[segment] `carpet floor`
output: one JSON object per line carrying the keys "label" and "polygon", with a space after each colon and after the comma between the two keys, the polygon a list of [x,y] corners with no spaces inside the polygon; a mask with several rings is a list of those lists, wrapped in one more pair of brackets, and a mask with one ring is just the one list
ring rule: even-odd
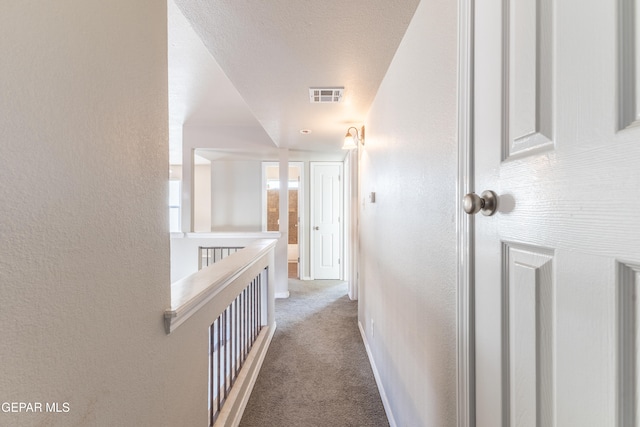
{"label": "carpet floor", "polygon": [[349,299],[347,295],[347,284],[339,281],[303,281],[289,279],[290,298],[276,300],[276,318],[277,328],[241,422],[240,427],[341,427],[346,426],[368,427],[389,426],[362,339],[357,324],[357,302]]}

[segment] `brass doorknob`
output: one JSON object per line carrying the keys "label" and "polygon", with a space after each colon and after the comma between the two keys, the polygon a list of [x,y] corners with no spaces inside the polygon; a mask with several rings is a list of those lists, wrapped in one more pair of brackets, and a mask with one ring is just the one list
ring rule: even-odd
{"label": "brass doorknob", "polygon": [[497,211],[497,202],[498,198],[495,192],[488,190],[483,192],[480,197],[474,193],[469,193],[463,197],[463,208],[466,213],[472,215],[481,212],[486,216],[491,216]]}

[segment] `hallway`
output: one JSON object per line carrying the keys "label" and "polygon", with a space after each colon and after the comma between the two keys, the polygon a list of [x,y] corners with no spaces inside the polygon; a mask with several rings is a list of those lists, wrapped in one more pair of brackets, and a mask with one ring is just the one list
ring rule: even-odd
{"label": "hallway", "polygon": [[346,283],[338,281],[304,281],[289,279],[290,298],[276,300],[276,316],[277,328],[241,422],[241,427],[284,426],[389,426],[357,324],[357,302],[348,299]]}

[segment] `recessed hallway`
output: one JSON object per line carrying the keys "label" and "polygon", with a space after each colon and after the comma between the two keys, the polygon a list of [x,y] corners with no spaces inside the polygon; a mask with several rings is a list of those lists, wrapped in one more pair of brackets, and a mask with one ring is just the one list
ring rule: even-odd
{"label": "recessed hallway", "polygon": [[348,299],[346,283],[338,281],[304,281],[289,279],[290,298],[276,300],[276,316],[277,328],[241,422],[241,427],[264,426],[389,426],[357,324],[357,302]]}

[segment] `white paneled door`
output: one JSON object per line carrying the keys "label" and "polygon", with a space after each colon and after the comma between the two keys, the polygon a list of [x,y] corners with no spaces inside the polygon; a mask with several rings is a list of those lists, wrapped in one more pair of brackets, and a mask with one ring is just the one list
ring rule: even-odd
{"label": "white paneled door", "polygon": [[639,9],[633,0],[485,0],[475,2],[473,99],[475,191],[493,190],[499,197],[495,215],[475,214],[475,370],[476,426],[535,426],[639,426],[639,420],[638,291],[640,284],[640,76]]}
{"label": "white paneled door", "polygon": [[341,182],[342,168],[342,163],[311,163],[311,212],[312,216],[311,221],[311,274],[313,279],[341,279],[341,266],[342,228],[341,224],[342,208],[342,186]]}

